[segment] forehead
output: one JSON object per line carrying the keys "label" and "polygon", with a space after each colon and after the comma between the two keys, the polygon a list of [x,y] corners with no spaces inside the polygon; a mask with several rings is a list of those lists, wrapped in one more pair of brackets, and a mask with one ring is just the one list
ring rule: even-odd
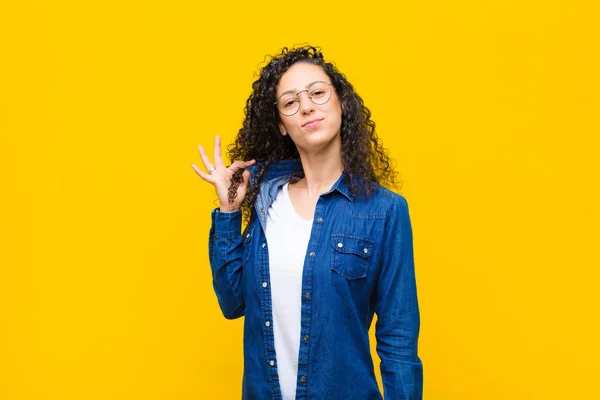
{"label": "forehead", "polygon": [[320,66],[312,64],[300,62],[293,65],[282,75],[276,90],[277,95],[290,90],[297,91],[304,90],[308,84],[317,81],[322,81],[329,82],[330,79]]}

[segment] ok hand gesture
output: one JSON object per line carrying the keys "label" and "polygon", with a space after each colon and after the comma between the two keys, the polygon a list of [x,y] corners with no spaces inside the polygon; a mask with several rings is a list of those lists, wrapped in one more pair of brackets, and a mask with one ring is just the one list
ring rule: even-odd
{"label": "ok hand gesture", "polygon": [[201,178],[214,186],[220,203],[220,211],[227,212],[238,210],[241,206],[246,194],[251,174],[248,170],[244,171],[242,175],[243,182],[237,187],[237,195],[231,204],[229,201],[229,189],[232,184],[232,178],[234,174],[241,169],[246,168],[254,164],[256,160],[244,161],[235,161],[229,167],[225,167],[221,155],[221,143],[219,135],[215,136],[214,151],[214,165],[210,160],[204,150],[203,146],[199,146],[199,150],[202,161],[207,171],[206,173],[193,163],[192,167]]}

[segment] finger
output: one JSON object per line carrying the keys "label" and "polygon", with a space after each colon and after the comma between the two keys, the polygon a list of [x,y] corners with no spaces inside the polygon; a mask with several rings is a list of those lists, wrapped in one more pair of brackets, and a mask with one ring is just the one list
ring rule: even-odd
{"label": "finger", "polygon": [[243,181],[244,186],[247,186],[249,182],[249,179],[251,175],[250,171],[246,170],[242,175]]}
{"label": "finger", "polygon": [[192,164],[192,167],[199,176],[205,181],[209,183],[214,184],[214,181],[212,177],[208,174],[204,172],[194,164]]}
{"label": "finger", "polygon": [[217,134],[215,137],[214,150],[214,155],[215,165],[217,168],[224,167],[224,165],[221,154],[221,142],[220,138]]}
{"label": "finger", "polygon": [[252,161],[236,161],[228,167],[234,173],[243,168],[245,168],[253,164],[254,164],[255,160],[250,160]]}
{"label": "finger", "polygon": [[197,148],[199,148],[200,155],[204,165],[207,170],[209,170],[214,167],[210,160],[206,154],[204,149],[201,145]]}

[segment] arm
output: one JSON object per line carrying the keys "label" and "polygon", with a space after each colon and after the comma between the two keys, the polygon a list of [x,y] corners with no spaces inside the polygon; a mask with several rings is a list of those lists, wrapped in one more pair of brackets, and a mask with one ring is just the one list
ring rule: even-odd
{"label": "arm", "polygon": [[398,196],[392,210],[385,235],[383,263],[374,296],[374,310],[378,317],[376,325],[377,352],[381,360],[380,367],[384,390],[384,399],[389,400],[422,400],[423,372],[422,363],[417,354],[420,317],[418,306],[413,254],[412,231],[407,202],[403,197]]}
{"label": "arm", "polygon": [[230,212],[222,212],[215,208],[211,215],[212,223],[209,235],[209,257],[212,273],[213,285],[221,310],[226,318],[231,319],[239,318],[244,315],[245,304],[243,299],[241,286],[243,247],[243,240],[240,233],[242,218],[241,210]]}
{"label": "arm", "polygon": [[[242,174],[242,182],[235,185],[232,179],[234,174],[254,164],[256,160],[244,161],[235,161],[229,167],[225,167],[221,154],[221,144],[219,136],[215,136],[214,150],[214,165],[206,154],[203,147],[199,146],[200,155],[207,172],[192,163],[192,167],[203,180],[214,186],[221,207],[212,211],[212,223],[209,235],[209,257],[213,279],[213,285],[222,311],[225,317],[231,319],[238,318],[244,315],[244,303],[242,298],[241,289],[243,242],[240,234],[241,224],[241,207],[249,185],[250,171],[245,169]],[[236,195],[230,198],[230,188],[235,188]]]}

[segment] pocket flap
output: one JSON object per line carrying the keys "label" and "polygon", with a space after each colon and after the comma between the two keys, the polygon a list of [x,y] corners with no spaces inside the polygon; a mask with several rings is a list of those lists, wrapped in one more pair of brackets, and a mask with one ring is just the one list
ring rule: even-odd
{"label": "pocket flap", "polygon": [[351,235],[332,235],[331,239],[333,248],[339,253],[354,254],[366,259],[370,257],[373,251],[373,247],[374,243],[372,240]]}

